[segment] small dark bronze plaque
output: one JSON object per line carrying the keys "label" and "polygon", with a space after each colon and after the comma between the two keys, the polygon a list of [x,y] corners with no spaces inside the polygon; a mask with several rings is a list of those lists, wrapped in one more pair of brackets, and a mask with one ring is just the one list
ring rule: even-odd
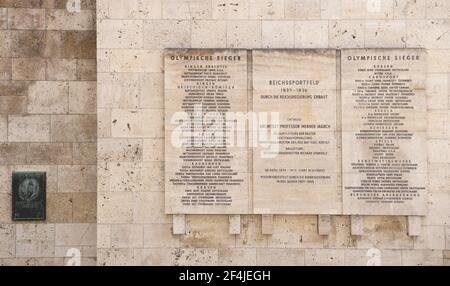
{"label": "small dark bronze plaque", "polygon": [[35,220],[45,220],[46,216],[46,173],[40,172],[14,172],[12,176],[12,221]]}

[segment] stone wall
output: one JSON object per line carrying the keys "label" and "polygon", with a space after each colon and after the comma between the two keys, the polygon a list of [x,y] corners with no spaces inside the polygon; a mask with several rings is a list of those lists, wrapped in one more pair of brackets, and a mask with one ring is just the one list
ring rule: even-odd
{"label": "stone wall", "polygon": [[[98,215],[98,265],[281,265],[367,265],[367,249],[376,248],[381,250],[383,265],[435,265],[450,264],[450,157],[449,142],[450,2],[444,0],[178,0],[97,0],[98,45]],[[364,221],[364,236],[350,236],[350,218],[346,216],[332,217],[332,228],[329,237],[317,235],[317,216],[275,216],[273,236],[261,235],[261,219],[257,216],[242,216],[242,233],[236,236],[228,233],[228,216],[187,216],[187,235],[172,236],[171,217],[164,214],[163,166],[164,162],[163,113],[163,48],[359,48],[398,47],[398,48],[425,47],[428,51],[428,136],[429,176],[428,215],[423,221],[422,235],[415,238],[407,236],[406,217],[366,217]]]}
{"label": "stone wall", "polygon": [[[66,11],[66,0],[0,0],[0,265],[62,265],[67,262],[66,251],[73,247],[80,249],[83,265],[95,265],[96,248],[96,67],[95,0],[81,0],[81,10],[73,13]],[[11,172],[28,170],[47,171],[47,221],[38,223],[16,223],[11,221]]]}

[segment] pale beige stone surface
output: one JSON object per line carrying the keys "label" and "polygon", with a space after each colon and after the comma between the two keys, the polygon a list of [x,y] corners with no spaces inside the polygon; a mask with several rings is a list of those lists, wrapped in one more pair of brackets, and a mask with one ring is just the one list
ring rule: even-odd
{"label": "pale beige stone surface", "polygon": [[15,226],[11,224],[1,224],[0,227],[0,258],[10,258],[15,257]]}
{"label": "pale beige stone surface", "polygon": [[172,228],[172,224],[163,223],[165,224],[148,224],[144,225],[143,235],[144,243],[144,248],[165,247],[179,247],[180,245],[178,236],[171,234],[173,233]]}
{"label": "pale beige stone surface", "polygon": [[344,249],[305,249],[305,265],[308,266],[344,266]]}
{"label": "pale beige stone surface", "polygon": [[205,247],[209,248],[220,247],[236,247],[236,236],[229,234],[228,227],[228,216],[222,215],[211,215],[207,217],[196,215],[190,215],[186,217],[186,235],[181,237],[180,238],[180,246],[185,248],[198,247]]}
{"label": "pale beige stone surface", "polygon": [[402,250],[402,265],[407,266],[443,266],[443,254],[441,250]]}
{"label": "pale beige stone surface", "polygon": [[256,265],[257,252],[257,248],[219,248],[218,253],[218,262],[219,266],[252,266]]}
{"label": "pale beige stone surface", "polygon": [[66,113],[68,110],[68,93],[69,91],[68,84],[63,82],[49,81],[50,82],[37,81],[30,85],[29,89],[28,108],[28,113],[43,114],[57,114]]}
{"label": "pale beige stone surface", "polygon": [[252,21],[239,20],[235,21],[227,21],[227,40],[226,40],[228,48],[261,48],[262,42],[262,32],[261,34],[262,25],[260,21]]}
{"label": "pale beige stone surface", "polygon": [[346,249],[344,255],[344,264],[347,266],[398,266],[402,264],[402,254],[401,250],[390,250],[368,249]]}
{"label": "pale beige stone surface", "polygon": [[218,21],[201,20],[193,22],[191,37],[191,48],[226,48],[227,32],[227,25],[225,21]]}
{"label": "pale beige stone surface", "polygon": [[267,49],[288,48],[294,48],[294,21],[262,21],[262,47]]}
{"label": "pale beige stone surface", "polygon": [[143,225],[123,224],[111,225],[111,248],[143,248]]}
{"label": "pale beige stone surface", "polygon": [[26,224],[20,225],[16,225],[16,257],[33,257],[37,258],[42,257],[50,257],[54,256],[55,247],[55,225],[49,224]]}
{"label": "pale beige stone surface", "polygon": [[12,115],[8,117],[8,142],[48,142],[50,139],[50,116],[46,115],[30,115],[26,116],[18,115]]}
{"label": "pale beige stone surface", "polygon": [[280,265],[289,266],[301,266],[305,265],[305,249],[281,248],[257,248],[257,266],[276,266]]}
{"label": "pale beige stone surface", "polygon": [[320,248],[324,247],[324,237],[318,234],[317,217],[315,216],[286,216],[278,215],[274,217],[274,227],[273,234],[268,237],[268,246],[275,248]]}
{"label": "pale beige stone surface", "polygon": [[95,246],[97,237],[96,232],[96,224],[55,224],[55,245],[60,246],[70,246],[74,245],[83,246]]}

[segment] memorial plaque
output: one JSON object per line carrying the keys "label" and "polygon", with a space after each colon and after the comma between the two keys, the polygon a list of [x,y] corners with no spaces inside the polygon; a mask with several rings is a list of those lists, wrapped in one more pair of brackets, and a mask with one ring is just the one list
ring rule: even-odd
{"label": "memorial plaque", "polygon": [[425,215],[425,195],[427,180],[426,111],[426,95],[425,91],[426,75],[426,52],[421,49],[354,49],[342,51],[341,63],[342,73],[342,98],[343,190],[344,214],[375,215]]}
{"label": "memorial plaque", "polygon": [[237,124],[234,116],[247,113],[247,56],[247,50],[171,50],[165,51],[165,190],[166,198],[165,209],[167,214],[249,214],[249,181],[246,122],[242,125]]}
{"label": "memorial plaque", "polygon": [[45,220],[46,216],[46,173],[30,172],[14,172],[12,178],[12,221],[35,220]]}
{"label": "memorial plaque", "polygon": [[338,214],[342,212],[342,198],[339,183],[340,166],[337,148],[338,138],[338,85],[339,79],[337,50],[259,50],[253,52],[253,112],[257,115],[258,123],[253,125],[257,132],[253,130],[251,138],[258,138],[253,154],[253,176],[254,214]]}

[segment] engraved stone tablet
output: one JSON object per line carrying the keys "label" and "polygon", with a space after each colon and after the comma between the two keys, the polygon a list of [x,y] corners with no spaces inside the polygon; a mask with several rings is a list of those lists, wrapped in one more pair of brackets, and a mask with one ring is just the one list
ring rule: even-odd
{"label": "engraved stone tablet", "polygon": [[247,140],[245,122],[243,126],[238,126],[234,117],[238,113],[243,114],[247,113],[247,50],[167,50],[165,54],[165,190],[166,197],[165,208],[167,214],[245,214],[249,212],[249,192]]}
{"label": "engraved stone tablet", "polygon": [[338,162],[337,141],[337,111],[338,95],[337,51],[333,50],[262,50],[253,52],[253,110],[259,119],[256,125],[257,133],[253,129],[251,138],[258,139],[253,154],[254,213],[259,214],[339,214],[342,210],[341,191],[338,180],[340,171]]}
{"label": "engraved stone tablet", "polygon": [[342,70],[342,94],[343,186],[344,214],[377,215],[425,215],[425,190],[427,182],[426,115],[426,96],[425,92],[426,74],[426,52],[420,49],[370,49],[342,50],[341,64]]}
{"label": "engraved stone tablet", "polygon": [[30,172],[14,172],[12,179],[12,221],[29,220],[45,220],[46,216],[46,173]]}

